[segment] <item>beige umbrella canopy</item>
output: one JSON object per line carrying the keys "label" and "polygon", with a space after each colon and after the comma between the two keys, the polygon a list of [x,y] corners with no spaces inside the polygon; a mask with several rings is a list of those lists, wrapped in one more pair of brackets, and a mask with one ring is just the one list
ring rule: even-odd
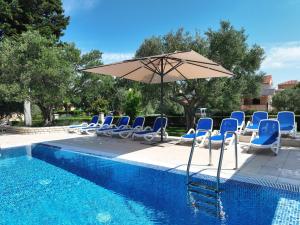
{"label": "beige umbrella canopy", "polygon": [[226,77],[234,75],[231,72],[225,69],[220,65],[210,60],[194,51],[190,51],[186,52],[179,52],[134,59],[112,64],[104,65],[86,69],[84,71],[100,74],[111,75],[116,77],[123,78],[150,84],[155,83],[161,83],[161,77],[163,77],[163,82],[171,82],[179,80],[218,77]]}
{"label": "beige umbrella canopy", "polygon": [[[117,63],[109,64],[85,69],[82,71],[105,75],[109,75],[150,84],[161,83],[161,110],[163,103],[163,82],[170,82],[182,80],[218,77],[229,77],[235,75],[217,63],[210,60],[194,51],[181,52],[177,51],[173,53],[152,56],[127,60]],[[163,132],[161,129],[161,142],[162,140]],[[164,115],[161,111],[161,117]]]}

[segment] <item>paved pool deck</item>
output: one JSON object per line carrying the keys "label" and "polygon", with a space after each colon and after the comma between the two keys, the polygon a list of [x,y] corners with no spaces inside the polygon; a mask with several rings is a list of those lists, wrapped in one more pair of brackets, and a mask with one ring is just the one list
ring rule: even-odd
{"label": "paved pool deck", "polygon": [[[0,135],[0,145],[1,149],[14,146],[28,145],[35,143],[44,142],[58,146],[68,146],[76,151],[95,154],[113,158],[122,159],[152,165],[165,167],[168,171],[177,170],[185,171],[190,151],[190,145],[178,145],[176,138],[169,142],[156,145],[147,144],[142,140],[121,139],[116,137],[98,137],[94,135],[87,135],[69,134],[65,132],[59,132],[57,133],[28,135],[12,134],[4,134]],[[248,143],[240,142],[238,146],[238,159],[239,169],[234,169],[235,164],[234,149],[225,149],[221,177],[237,179],[244,177],[259,180],[265,180],[273,183],[284,184],[290,184],[300,186],[300,147],[282,147],[276,157],[270,150],[258,150],[247,153],[249,147]],[[208,166],[208,160],[209,152],[207,148],[196,148],[193,159],[191,171],[207,175],[216,176],[220,146],[213,146],[212,157],[213,166]]]}

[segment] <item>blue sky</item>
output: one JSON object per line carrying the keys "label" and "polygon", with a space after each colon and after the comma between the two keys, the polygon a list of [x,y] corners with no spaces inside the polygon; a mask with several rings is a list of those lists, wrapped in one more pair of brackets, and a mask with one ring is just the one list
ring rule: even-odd
{"label": "blue sky", "polygon": [[260,70],[273,75],[274,84],[291,79],[300,79],[300,0],[126,0],[63,0],[65,12],[72,18],[62,40],[73,42],[84,52],[94,49],[98,49],[103,52],[103,58],[104,64],[131,58],[144,39],[153,35],[162,35],[170,31],[174,31],[181,27],[192,32],[196,31],[205,32],[208,28],[217,29],[221,20],[228,20],[237,28],[245,27],[248,38],[249,45],[256,43],[263,47],[266,52],[266,58]]}

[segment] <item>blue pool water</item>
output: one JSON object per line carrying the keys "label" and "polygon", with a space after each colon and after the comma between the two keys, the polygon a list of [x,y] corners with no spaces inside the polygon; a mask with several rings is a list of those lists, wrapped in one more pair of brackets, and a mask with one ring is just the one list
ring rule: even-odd
{"label": "blue pool water", "polygon": [[[197,197],[187,194],[186,179],[184,174],[170,172],[131,164],[116,160],[92,156],[41,144],[31,148],[21,147],[5,150],[1,150],[0,163],[0,225],[16,225],[47,224],[51,225],[88,224],[119,224],[123,225],[130,224],[165,224],[184,225],[203,224],[244,225],[291,224],[300,225],[300,194],[297,190],[291,191],[231,180],[222,183],[222,191],[219,197],[219,208],[222,213],[222,217],[217,217],[214,210],[214,206],[208,204],[197,208],[190,202]],[[197,178],[198,182],[212,184],[213,180]]]}

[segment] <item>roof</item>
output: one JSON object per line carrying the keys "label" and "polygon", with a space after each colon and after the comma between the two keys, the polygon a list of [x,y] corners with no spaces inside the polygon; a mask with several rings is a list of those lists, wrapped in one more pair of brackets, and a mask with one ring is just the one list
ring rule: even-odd
{"label": "roof", "polygon": [[295,85],[299,83],[299,81],[297,80],[289,80],[287,81],[286,81],[282,83],[278,84],[279,85],[291,85],[295,84]]}
{"label": "roof", "polygon": [[262,83],[267,84],[271,84],[272,82],[272,75],[265,75],[263,78],[263,79]]}

